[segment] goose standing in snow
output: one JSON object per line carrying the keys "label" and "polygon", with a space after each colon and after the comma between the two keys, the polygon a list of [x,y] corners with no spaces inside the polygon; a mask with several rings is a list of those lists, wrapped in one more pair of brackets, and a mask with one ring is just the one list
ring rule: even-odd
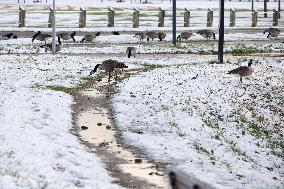
{"label": "goose standing in snow", "polygon": [[112,32],[113,35],[120,35],[120,33],[116,31]]}
{"label": "goose standing in snow", "polygon": [[88,41],[86,42],[91,42],[95,39],[97,35],[95,34],[88,34],[86,35],[85,35],[83,39],[82,38],[81,42]]}
{"label": "goose standing in snow", "polygon": [[68,40],[72,38],[74,43],[75,41],[76,31],[72,32],[71,34],[68,32],[63,32],[58,34],[62,36],[60,37],[64,40]]}
{"label": "goose standing in snow", "polygon": [[16,34],[15,36],[14,33],[9,33],[2,36],[2,37],[6,39],[11,39],[9,38],[13,37],[13,39],[17,39],[18,38]]}
{"label": "goose standing in snow", "polygon": [[160,37],[157,35],[159,34],[154,31],[148,31],[147,33],[146,31],[147,39],[148,43],[150,38],[151,39],[152,39],[153,42],[153,39]]}
{"label": "goose standing in snow", "polygon": [[277,28],[269,28],[263,32],[264,35],[267,31],[268,33],[267,38],[269,38],[269,36],[274,37],[278,37],[279,33],[280,35],[280,30]]}
{"label": "goose standing in snow", "polygon": [[183,39],[187,40],[189,38],[193,35],[191,32],[182,32],[179,36],[178,34],[177,41],[181,41]]}
{"label": "goose standing in snow", "polygon": [[108,59],[110,60],[104,60],[101,64],[97,64],[94,69],[90,72],[90,76],[91,75],[97,72],[98,68],[99,70],[103,70],[107,72],[108,74],[108,82],[110,82],[111,74],[111,73],[117,69],[129,68],[127,67],[129,66],[127,66],[123,63],[121,63],[116,60]]}
{"label": "goose standing in snow", "polygon": [[[63,45],[62,44],[61,40],[59,39],[61,39],[61,35],[58,35],[58,43],[56,45],[55,51],[57,52],[61,51]],[[42,45],[39,47],[44,48],[45,48],[45,52],[49,51],[47,50],[52,51],[52,43],[50,43],[48,44]]]}
{"label": "goose standing in snow", "polygon": [[136,56],[137,52],[135,47],[128,47],[127,46],[126,53],[129,59],[131,56],[137,57]]}
{"label": "goose standing in snow", "polygon": [[141,41],[142,41],[147,38],[147,36],[145,32],[139,32],[137,33],[136,33],[134,37],[136,37]]}
{"label": "goose standing in snow", "polygon": [[33,43],[35,41],[33,40],[45,41],[45,46],[46,44],[46,40],[51,37],[53,37],[51,35],[47,34],[42,34],[39,30],[37,33],[33,35],[32,40]]}
{"label": "goose standing in snow", "polygon": [[236,74],[240,76],[240,80],[242,84],[242,79],[243,77],[247,77],[251,75],[252,75],[253,71],[253,69],[251,65],[252,65],[252,59],[250,59],[248,65],[249,66],[241,66],[228,72],[227,74]]}
{"label": "goose standing in snow", "polygon": [[159,32],[158,33],[158,37],[161,42],[164,38],[165,40],[166,34],[166,33],[161,31]]}
{"label": "goose standing in snow", "polygon": [[216,39],[215,34],[214,32],[210,30],[204,29],[205,30],[200,30],[196,33],[199,34],[208,39],[212,38],[215,39]]}

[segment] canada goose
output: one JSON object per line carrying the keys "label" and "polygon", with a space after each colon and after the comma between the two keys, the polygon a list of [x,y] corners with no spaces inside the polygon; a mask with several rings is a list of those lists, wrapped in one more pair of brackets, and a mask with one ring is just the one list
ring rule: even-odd
{"label": "canada goose", "polygon": [[164,38],[165,40],[166,34],[166,33],[161,31],[159,32],[158,33],[158,37],[161,42]]}
{"label": "canada goose", "polygon": [[33,35],[32,41],[33,43],[35,39],[41,41],[45,41],[45,46],[46,44],[46,39],[51,38],[49,37],[53,37],[51,35],[47,34],[42,34],[39,30],[37,33]]}
{"label": "canada goose", "polygon": [[146,37],[147,39],[147,36],[145,32],[140,32],[136,33],[134,37],[136,37],[141,41],[143,41]]}
{"label": "canada goose", "polygon": [[[55,51],[57,52],[61,51],[62,47],[62,43],[60,39],[61,39],[61,35],[58,35],[58,44],[57,42]],[[42,45],[39,47],[44,48],[45,48],[45,52],[49,51],[47,50],[52,51],[52,43],[50,43],[48,44]]]}
{"label": "canada goose", "polygon": [[264,35],[267,31],[268,33],[267,37],[268,39],[270,35],[272,37],[276,37],[280,34],[280,30],[277,28],[269,28],[263,32]]}
{"label": "canada goose", "polygon": [[68,32],[59,33],[60,36],[61,34],[61,38],[64,40],[68,40],[72,38],[74,43],[75,41],[74,35],[75,37],[76,35],[76,31],[72,32],[71,34]]}
{"label": "canada goose", "polygon": [[242,82],[242,77],[246,77],[250,76],[253,72],[253,69],[251,65],[252,65],[252,59],[250,59],[248,65],[249,66],[241,66],[228,72],[227,74],[238,74],[240,77],[241,84]]}
{"label": "canada goose", "polygon": [[129,59],[131,56],[137,57],[136,56],[137,52],[135,47],[128,47],[127,46],[126,53]]}
{"label": "canada goose", "polygon": [[128,68],[128,66],[127,66],[123,63],[121,63],[116,60],[108,59],[110,60],[104,60],[101,64],[97,64],[94,69],[90,72],[90,75],[95,74],[98,69],[101,70],[106,70],[104,71],[108,72],[108,82],[110,82],[111,74],[115,69],[119,69]]}
{"label": "canada goose", "polygon": [[210,30],[204,29],[205,30],[200,30],[196,33],[199,34],[208,39],[212,38],[215,39],[217,39],[215,37],[215,33],[214,32]]}
{"label": "canada goose", "polygon": [[91,42],[96,38],[96,33],[95,35],[93,34],[88,34],[86,35],[85,35],[83,39],[80,41],[82,42],[86,41]]}
{"label": "canada goose", "polygon": [[17,39],[18,38],[16,34],[15,36],[14,33],[9,33],[2,36],[2,37],[6,39],[11,39],[9,38],[13,37],[13,39]]}
{"label": "canada goose", "polygon": [[120,33],[115,31],[111,33],[114,35],[120,35]]}
{"label": "canada goose", "polygon": [[187,40],[189,38],[193,35],[191,32],[182,32],[179,36],[178,34],[177,41],[181,41],[183,39]]}
{"label": "canada goose", "polygon": [[158,38],[159,38],[158,33],[157,33],[154,31],[148,31],[150,32],[146,32],[147,38],[148,43],[150,38],[152,39],[153,42],[153,39]]}

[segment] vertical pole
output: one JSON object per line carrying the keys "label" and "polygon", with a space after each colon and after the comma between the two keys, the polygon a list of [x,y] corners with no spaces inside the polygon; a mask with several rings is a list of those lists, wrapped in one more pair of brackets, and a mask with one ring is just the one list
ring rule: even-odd
{"label": "vertical pole", "polygon": [[213,10],[209,8],[208,10],[207,17],[207,27],[212,27],[213,23]]}
{"label": "vertical pole", "polygon": [[165,10],[161,8],[159,8],[159,20],[158,27],[164,27],[165,12]]}
{"label": "vertical pole", "polygon": [[79,28],[85,28],[86,26],[86,10],[82,7],[80,7],[79,23]]}
{"label": "vertical pole", "polygon": [[280,20],[280,10],[281,12],[280,4],[280,0],[278,0],[278,17]]}
{"label": "vertical pole", "polygon": [[235,9],[230,9],[230,22],[229,26],[232,27],[236,26],[235,25],[235,17],[236,13]]}
{"label": "vertical pole", "polygon": [[55,11],[55,0],[53,0],[53,16],[52,21],[53,19],[52,25],[53,29],[52,30],[52,53],[55,54],[56,52],[56,38],[55,40],[56,36],[56,26],[55,13],[56,9]]}
{"label": "vertical pole", "polygon": [[185,8],[184,17],[184,27],[189,27],[190,19],[190,12],[188,8]]}
{"label": "vertical pole", "polygon": [[25,22],[26,24],[25,20],[26,16],[26,11],[21,5],[19,8],[19,27],[22,28],[20,27],[25,27]]}
{"label": "vertical pole", "polygon": [[273,9],[273,26],[278,26],[278,14],[279,14],[277,10],[275,9]]}
{"label": "vertical pole", "polygon": [[258,16],[258,12],[255,8],[252,13],[252,22],[251,26],[254,27],[258,26],[257,25]]}
{"label": "vertical pole", "polygon": [[136,8],[134,8],[133,17],[133,28],[138,28],[139,26],[139,10]]}
{"label": "vertical pole", "polygon": [[52,26],[53,20],[53,8],[51,7],[49,7],[49,13],[48,24],[48,28],[52,28],[53,24]]}
{"label": "vertical pole", "polygon": [[176,0],[173,0],[173,36],[172,34],[173,38],[173,43],[175,47],[176,45]]}
{"label": "vertical pole", "polygon": [[109,11],[108,14],[108,27],[114,27],[114,9],[111,7],[109,7],[108,10]]}
{"label": "vertical pole", "polygon": [[254,6],[254,0],[252,0],[251,7],[251,12],[253,12]]}
{"label": "vertical pole", "polygon": [[219,17],[219,34],[218,51],[218,59],[220,63],[223,63],[223,54],[224,38],[224,0],[219,0],[219,12],[220,10]]}
{"label": "vertical pole", "polygon": [[264,17],[267,18],[267,0],[264,0]]}

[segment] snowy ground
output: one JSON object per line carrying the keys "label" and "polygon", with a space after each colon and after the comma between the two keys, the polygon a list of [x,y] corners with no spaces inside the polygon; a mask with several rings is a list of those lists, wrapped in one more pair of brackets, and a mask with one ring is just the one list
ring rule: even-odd
{"label": "snowy ground", "polygon": [[0,142],[0,188],[6,189],[23,188],[105,188],[111,189],[120,187],[111,183],[112,179],[104,168],[104,165],[98,157],[88,149],[82,145],[76,137],[70,133],[72,126],[71,108],[72,98],[67,94],[50,90],[45,87],[56,85],[68,87],[75,86],[79,81],[80,77],[86,76],[90,68],[96,61],[91,58],[73,57],[72,58],[60,55],[54,57],[49,55],[38,56],[6,55],[0,56],[0,68],[1,72],[0,79]]}
{"label": "snowy ground", "polygon": [[[239,79],[226,74],[227,71],[237,66],[238,58],[229,58],[226,64],[214,64],[211,57],[199,55],[192,55],[179,58],[164,56],[132,59],[116,58],[126,63],[131,67],[139,65],[161,65],[162,67],[141,75],[132,76],[119,85],[119,92],[113,100],[114,109],[117,114],[118,127],[122,129],[124,137],[129,143],[142,149],[155,159],[173,163],[186,172],[222,188],[280,188],[284,185],[283,154],[283,90],[284,60],[280,58],[255,58],[255,73],[251,80],[244,80],[244,84],[239,84]],[[39,43],[31,44],[31,39],[7,40],[0,40],[0,141],[0,188],[119,188],[105,170],[103,162],[80,143],[78,139],[69,132],[72,128],[71,111],[72,98],[66,93],[50,90],[48,86],[76,87],[94,66],[104,60],[95,53],[124,53],[126,43],[136,45],[141,53],[163,53],[178,52],[166,42],[156,46],[156,43],[145,44],[137,43],[138,40],[128,35],[120,36],[102,36],[98,38],[97,47],[76,45],[64,48],[60,54],[53,56],[40,50],[41,54],[36,54]],[[247,38],[240,34],[226,36],[228,40],[260,41],[267,40],[265,35],[251,35]],[[283,49],[283,44],[276,42],[276,51]],[[98,47],[108,42],[117,44],[104,47]],[[188,44],[183,44],[180,48],[185,51]],[[193,42],[202,38],[194,36]],[[137,130],[143,131],[142,135],[137,134]],[[90,52],[90,56],[79,55]]]}
{"label": "snowy ground", "polygon": [[[166,67],[154,70],[128,79],[119,85],[119,92],[113,100],[118,123],[123,132],[125,137],[132,145],[140,147],[153,157],[166,163],[172,163],[187,173],[195,176],[219,188],[282,188],[284,184],[283,153],[283,114],[283,90],[284,60],[272,58],[256,59],[254,64],[255,73],[251,80],[245,80],[243,85],[239,82],[239,78],[226,74],[226,72],[241,63],[234,58],[228,60],[230,64],[210,64],[210,59],[202,58],[170,59],[162,59],[144,60],[142,64],[158,64]],[[136,134],[141,130],[144,134]]]}

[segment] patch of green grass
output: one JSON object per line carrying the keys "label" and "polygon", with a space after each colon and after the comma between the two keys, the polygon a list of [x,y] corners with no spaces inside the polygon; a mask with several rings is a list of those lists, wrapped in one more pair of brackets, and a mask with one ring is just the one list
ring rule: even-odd
{"label": "patch of green grass", "polygon": [[248,125],[248,129],[250,133],[254,136],[258,138],[262,136],[262,134],[263,134],[261,130],[256,123],[252,122],[251,121]]}
{"label": "patch of green grass", "polygon": [[243,44],[236,44],[238,45],[234,45],[232,50],[227,52],[231,52],[234,55],[242,55],[246,54],[261,53],[266,53],[271,52],[270,48],[261,49],[254,46],[250,46]]}
{"label": "patch of green grass", "polygon": [[47,86],[48,89],[56,91],[60,91],[71,95],[73,93],[74,89],[75,88],[70,88],[62,86]]}
{"label": "patch of green grass", "polygon": [[193,145],[195,149],[199,152],[207,155],[211,155],[211,153],[207,150],[201,146],[202,145],[197,142],[194,142]]}

